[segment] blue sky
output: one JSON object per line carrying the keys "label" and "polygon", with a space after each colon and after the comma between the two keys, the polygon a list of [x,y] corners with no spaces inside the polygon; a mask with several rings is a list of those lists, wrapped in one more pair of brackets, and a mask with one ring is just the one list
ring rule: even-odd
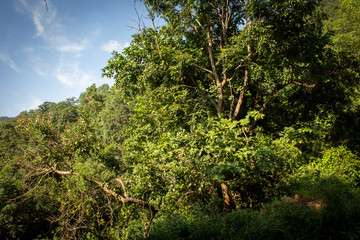
{"label": "blue sky", "polygon": [[47,12],[44,0],[0,0],[0,116],[14,117],[22,111],[36,108],[45,101],[58,102],[71,97],[77,97],[89,86],[94,83],[98,86],[104,83],[113,84],[113,80],[101,77],[101,69],[106,66],[113,50],[120,51],[130,43],[132,34],[136,33],[134,28],[137,17],[134,4],[140,14],[144,13],[142,6],[134,3],[134,0],[108,0],[104,1],[94,0],[47,0],[48,6]]}

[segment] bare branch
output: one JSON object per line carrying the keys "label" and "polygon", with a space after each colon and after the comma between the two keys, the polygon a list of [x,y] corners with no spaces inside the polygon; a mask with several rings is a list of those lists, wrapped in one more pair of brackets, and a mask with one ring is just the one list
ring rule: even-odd
{"label": "bare branch", "polygon": [[121,178],[119,177],[115,178],[115,180],[121,184],[123,191],[124,197],[127,198],[128,197],[126,192],[125,185]]}
{"label": "bare branch", "polygon": [[194,19],[201,29],[205,32],[206,32],[206,29],[204,27],[196,17],[194,13],[191,13],[191,14],[194,18]]}
{"label": "bare branch", "polygon": [[36,189],[38,188],[41,183],[45,178],[47,175],[51,173],[51,169],[50,171],[48,170],[44,170],[40,172],[43,174],[44,174],[36,184],[36,185],[25,193],[21,195],[14,198],[8,200],[8,202],[13,201],[28,195]]}
{"label": "bare branch", "polygon": [[148,12],[148,14],[152,23],[153,28],[155,33],[154,36],[155,34],[155,42],[159,56],[164,62],[168,65],[167,61],[163,58],[160,47],[158,34],[155,23],[155,16],[153,12],[151,10],[146,4],[145,6]]}
{"label": "bare branch", "polygon": [[146,25],[142,22],[143,14],[139,14],[138,10],[137,9],[135,5],[134,8],[137,18],[137,20],[135,20],[131,19],[131,22],[133,22],[135,26],[135,27],[127,25],[127,27],[129,27],[131,29],[137,30],[138,32],[142,32],[142,24],[143,26]]}
{"label": "bare branch", "polygon": [[[233,80],[233,79],[236,75],[237,71],[241,68],[245,66],[244,61],[247,59],[243,59],[243,61],[241,61],[241,63],[236,67],[232,76],[232,77],[227,79],[228,82],[229,80],[229,82]],[[250,57],[249,55],[248,57]]]}
{"label": "bare branch", "polygon": [[[282,84],[275,86],[275,87],[268,98],[267,99],[263,104],[261,108],[258,112],[258,114],[262,114],[268,105],[269,103],[272,99],[281,89],[285,88],[288,84]],[[250,126],[246,131],[248,133],[249,133],[255,128],[257,121],[258,123],[258,118],[257,120],[253,120],[251,125]]]}
{"label": "bare branch", "polygon": [[246,145],[248,145],[249,140],[247,135],[244,129],[245,128],[241,128],[242,132],[243,133],[245,137]]}
{"label": "bare branch", "polygon": [[[126,192],[124,190],[124,197],[119,194],[108,188],[107,185],[101,182],[85,176],[81,176],[79,173],[72,171],[61,171],[54,168],[50,169],[55,173],[59,174],[60,175],[71,175],[79,177],[84,179],[87,181],[92,183],[101,189],[107,194],[111,195],[124,204],[135,204],[143,207],[149,210],[148,220],[145,226],[144,231],[144,236],[146,236],[149,230],[152,221],[156,214],[159,210],[155,208],[152,204],[143,200],[139,199],[132,198],[127,196]],[[118,181],[122,184],[123,189],[125,189],[124,183],[122,182],[120,178],[115,179]]]}
{"label": "bare branch", "polygon": [[210,70],[199,65],[195,63],[192,63],[193,65],[206,72],[213,74],[214,73]]}
{"label": "bare branch", "polygon": [[306,87],[306,88],[310,89],[314,88],[317,84],[318,83],[310,84],[309,84],[301,82],[294,80],[292,80],[291,83],[293,83],[302,87]]}

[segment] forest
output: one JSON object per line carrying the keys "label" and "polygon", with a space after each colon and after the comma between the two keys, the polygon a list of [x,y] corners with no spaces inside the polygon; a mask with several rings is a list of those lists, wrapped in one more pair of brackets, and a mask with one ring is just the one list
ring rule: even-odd
{"label": "forest", "polygon": [[57,103],[45,102],[36,109],[22,112],[14,118],[2,117],[0,121],[0,239],[223,239],[360,239],[360,0],[346,0],[142,0],[147,10],[148,25],[139,23],[137,33],[133,35],[131,44],[120,53],[115,51],[102,70],[103,77],[113,79],[114,85],[90,86],[78,98],[74,97]]}

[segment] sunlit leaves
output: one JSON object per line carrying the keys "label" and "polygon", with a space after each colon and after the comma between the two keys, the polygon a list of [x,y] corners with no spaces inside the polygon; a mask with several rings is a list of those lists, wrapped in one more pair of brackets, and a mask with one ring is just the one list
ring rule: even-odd
{"label": "sunlit leaves", "polygon": [[359,30],[360,22],[360,5],[359,1],[353,0],[342,0],[338,2],[337,10],[332,12],[333,14],[332,18],[327,21],[327,25],[329,29],[335,31],[335,34],[332,39],[334,40],[336,49],[348,52],[349,54],[353,54],[358,57],[360,56],[360,28]]}

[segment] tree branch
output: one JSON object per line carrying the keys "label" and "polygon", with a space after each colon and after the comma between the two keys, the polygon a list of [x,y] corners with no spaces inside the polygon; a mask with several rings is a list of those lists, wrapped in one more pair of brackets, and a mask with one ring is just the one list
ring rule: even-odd
{"label": "tree branch", "polygon": [[[267,106],[271,100],[276,94],[278,92],[282,89],[286,87],[289,84],[283,84],[275,86],[275,87],[268,98],[263,104],[261,108],[258,112],[259,112],[259,114],[263,113]],[[249,133],[255,128],[257,121],[258,123],[258,118],[257,120],[254,119],[251,124],[249,128],[245,131],[248,133]]]}
{"label": "tree branch", "polygon": [[246,67],[245,71],[244,82],[242,88],[240,92],[240,95],[237,104],[233,113],[231,117],[234,121],[237,118],[240,112],[244,97],[246,89],[248,84],[249,78],[249,71]]}
{"label": "tree branch", "polygon": [[187,74],[191,81],[196,85],[195,89],[198,89],[202,95],[206,98],[213,104],[217,111],[218,113],[219,111],[218,106],[214,100],[205,92],[199,87],[196,81],[191,74]]}
{"label": "tree branch", "polygon": [[128,197],[125,191],[125,187],[124,184],[120,178],[115,179],[119,181],[122,186],[124,190],[124,196],[122,196],[107,187],[106,184],[88,177],[82,176],[78,173],[73,171],[64,171],[58,170],[55,168],[51,168],[52,171],[60,175],[71,175],[76,176],[80,178],[82,178],[91,183],[92,183],[101,189],[107,194],[111,195],[124,204],[134,204],[139,205],[149,210],[149,213],[147,222],[144,229],[144,237],[148,234],[149,228],[154,217],[159,210],[155,208],[152,204],[143,200],[134,198]]}
{"label": "tree branch", "polygon": [[192,63],[193,65],[202,70],[209,73],[213,74],[214,73],[210,70],[199,65],[195,63]]}
{"label": "tree branch", "polygon": [[318,83],[310,84],[309,84],[301,82],[294,80],[293,80],[289,83],[293,83],[302,87],[306,87],[306,88],[310,89],[314,88],[317,84]]}

